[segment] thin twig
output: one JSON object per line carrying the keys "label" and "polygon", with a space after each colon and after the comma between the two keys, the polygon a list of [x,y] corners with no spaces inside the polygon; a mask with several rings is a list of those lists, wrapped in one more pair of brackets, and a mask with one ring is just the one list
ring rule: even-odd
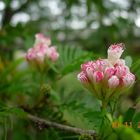
{"label": "thin twig", "polygon": [[28,118],[33,121],[36,122],[38,122],[46,126],[52,127],[67,131],[72,132],[78,134],[88,134],[94,136],[95,136],[96,133],[95,130],[85,130],[78,128],[65,125],[63,125],[58,123],[52,122],[48,120],[43,119],[32,115],[30,114],[28,114]]}

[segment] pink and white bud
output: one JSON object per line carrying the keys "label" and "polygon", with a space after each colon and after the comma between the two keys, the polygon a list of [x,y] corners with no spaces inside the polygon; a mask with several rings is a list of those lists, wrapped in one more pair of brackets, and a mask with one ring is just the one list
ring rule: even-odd
{"label": "pink and white bud", "polygon": [[104,76],[103,72],[97,71],[93,73],[93,77],[94,81],[98,83],[99,82],[103,80]]}
{"label": "pink and white bud", "polygon": [[88,79],[92,82],[94,82],[93,75],[94,71],[93,67],[88,67],[86,68],[86,72]]}
{"label": "pink and white bud", "polygon": [[55,47],[49,47],[51,48],[47,48],[46,54],[47,56],[50,60],[55,61],[58,59],[59,55],[59,53],[57,52]]}
{"label": "pink and white bud", "polygon": [[96,61],[95,60],[95,64],[94,69],[97,71],[104,71],[107,66],[109,66],[108,60],[107,62],[105,59],[100,59]]}
{"label": "pink and white bud", "polygon": [[49,47],[45,44],[41,43],[36,45],[32,48],[34,48],[36,52],[40,52],[39,51],[43,53],[46,53],[46,49]]}
{"label": "pink and white bud", "polygon": [[27,60],[30,61],[34,59],[35,59],[36,55],[34,49],[35,48],[30,48],[26,54],[25,55]]}
{"label": "pink and white bud", "polygon": [[81,64],[81,68],[83,71],[87,71],[85,70],[89,67],[94,68],[95,66],[95,62],[94,61],[90,61],[88,62],[87,62],[83,64]]}
{"label": "pink and white bud", "polygon": [[37,61],[40,63],[42,63],[44,60],[45,59],[47,46],[42,44],[38,45],[40,44],[37,45],[32,48],[30,48],[26,54],[26,57],[28,61],[36,60]]}
{"label": "pink and white bud", "polygon": [[129,68],[126,66],[116,66],[115,68],[116,70],[115,75],[119,77],[120,79],[123,75],[124,76],[129,72]]}
{"label": "pink and white bud", "polygon": [[107,78],[109,78],[113,75],[114,75],[116,70],[115,69],[114,67],[107,67],[104,72],[104,76]]}
{"label": "pink and white bud", "polygon": [[108,49],[108,60],[114,65],[119,58],[120,58],[124,50],[123,44],[113,44],[115,45],[111,45]]}
{"label": "pink and white bud", "polygon": [[123,59],[118,59],[114,65],[115,67],[118,66],[125,66],[126,64],[125,65],[125,60]]}
{"label": "pink and white bud", "polygon": [[39,62],[43,63],[43,61],[44,61],[46,56],[45,55],[44,53],[40,51],[41,52],[37,52],[36,55],[36,60]]}
{"label": "pink and white bud", "polygon": [[108,81],[109,88],[116,88],[119,84],[119,78],[117,76],[113,75]]}
{"label": "pink and white bud", "polygon": [[88,84],[89,82],[89,81],[85,73],[83,71],[77,75],[78,80],[83,84]]}
{"label": "pink and white bud", "polygon": [[133,85],[135,81],[135,75],[131,73],[127,73],[126,75],[122,77],[122,81],[124,86],[128,87]]}
{"label": "pink and white bud", "polygon": [[48,45],[48,46],[51,45],[51,41],[50,38],[44,36],[44,34],[40,33],[38,33],[35,35],[36,41],[35,40],[36,44],[41,43]]}

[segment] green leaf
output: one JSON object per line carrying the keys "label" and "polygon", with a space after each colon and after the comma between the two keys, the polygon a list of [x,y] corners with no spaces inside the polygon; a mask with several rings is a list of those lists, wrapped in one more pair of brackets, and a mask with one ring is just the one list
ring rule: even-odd
{"label": "green leaf", "polygon": [[109,137],[106,137],[108,138],[104,140],[118,140],[118,137],[116,133],[110,133]]}
{"label": "green leaf", "polygon": [[23,58],[19,58],[21,59],[18,59],[10,63],[9,64],[7,67],[6,66],[4,70],[1,74],[1,79],[0,80],[4,79],[7,75],[13,71],[15,71],[18,65],[22,63],[24,59]]}
{"label": "green leaf", "polygon": [[69,64],[65,66],[62,70],[62,74],[64,75],[77,70],[80,69],[80,65],[86,61],[91,55],[89,54],[81,56],[80,57],[74,60]]}
{"label": "green leaf", "polygon": [[131,69],[134,74],[135,72],[137,79],[139,79],[140,81],[140,59],[138,60],[133,64]]}
{"label": "green leaf", "polygon": [[90,121],[89,122],[93,125],[97,132],[98,130],[99,132],[100,127],[102,122],[103,116],[100,111],[94,111],[90,112],[86,113],[85,112],[84,117],[88,118],[86,119]]}
{"label": "green leaf", "polygon": [[140,131],[140,112],[139,112],[135,114],[132,120],[132,122],[133,128],[134,128],[139,131]]}
{"label": "green leaf", "polygon": [[82,104],[77,104],[76,100],[75,102],[72,102],[66,105],[64,105],[66,106],[61,108],[61,109],[63,113],[63,119],[65,120],[70,124],[77,127],[84,129],[93,129],[94,127],[94,126],[84,115],[84,114],[86,110],[85,108],[84,110],[84,105]]}
{"label": "green leaf", "polygon": [[9,110],[11,111],[9,112],[19,117],[27,117],[27,114],[23,109],[19,108],[10,108]]}
{"label": "green leaf", "polygon": [[0,103],[0,114],[5,116],[9,116],[9,115],[13,114],[19,117],[26,117],[27,113],[25,112],[23,112],[25,111],[20,108],[14,107],[9,107],[2,103]]}
{"label": "green leaf", "polygon": [[63,67],[69,64],[74,60],[80,56],[84,54],[84,52],[79,48],[71,46],[63,46],[65,47],[59,46],[58,48],[58,52],[60,53],[59,61],[58,59],[60,65]]}
{"label": "green leaf", "polygon": [[115,130],[115,131],[120,140],[140,140],[140,134],[135,131],[134,130],[134,129],[127,127],[120,127],[116,129]]}
{"label": "green leaf", "polygon": [[131,122],[133,117],[135,113],[135,109],[133,108],[129,108],[125,114],[124,117],[124,122]]}

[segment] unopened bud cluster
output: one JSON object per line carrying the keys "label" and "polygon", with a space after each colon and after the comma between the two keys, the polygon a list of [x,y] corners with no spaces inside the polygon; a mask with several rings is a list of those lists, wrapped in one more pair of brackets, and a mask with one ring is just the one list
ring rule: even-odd
{"label": "unopened bud cluster", "polygon": [[131,73],[129,67],[125,65],[125,60],[121,59],[120,58],[124,50],[123,44],[113,44],[115,45],[111,45],[108,49],[108,58],[106,59],[99,59],[95,61],[90,61],[85,63],[81,65],[81,72],[77,75],[78,79],[85,87],[91,91],[100,99],[107,99],[112,96],[121,92],[122,92],[130,87],[134,84],[135,80],[135,75]]}
{"label": "unopened bud cluster", "polygon": [[26,52],[26,57],[27,61],[33,63],[37,64],[41,64],[45,63],[45,61],[55,62],[58,58],[59,57],[59,53],[57,51],[55,46],[49,46],[51,45],[51,41],[50,38],[45,37],[43,34],[39,33],[35,35],[35,40],[36,38],[34,46],[28,50],[27,54]]}

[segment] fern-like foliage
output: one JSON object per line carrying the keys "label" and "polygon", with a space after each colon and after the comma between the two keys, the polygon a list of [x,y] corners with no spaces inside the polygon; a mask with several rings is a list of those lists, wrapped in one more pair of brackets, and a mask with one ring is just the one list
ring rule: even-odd
{"label": "fern-like foliage", "polygon": [[132,67],[132,71],[136,74],[137,79],[140,80],[140,59],[138,60],[137,61],[133,63]]}
{"label": "fern-like foliage", "polygon": [[63,75],[65,75],[71,72],[75,71],[79,69],[81,64],[82,63],[86,61],[94,59],[96,56],[97,58],[97,55],[93,55],[93,54],[82,50],[82,49],[78,47],[68,46],[60,46],[59,45],[58,50],[60,54],[59,62],[58,62],[60,73]]}

